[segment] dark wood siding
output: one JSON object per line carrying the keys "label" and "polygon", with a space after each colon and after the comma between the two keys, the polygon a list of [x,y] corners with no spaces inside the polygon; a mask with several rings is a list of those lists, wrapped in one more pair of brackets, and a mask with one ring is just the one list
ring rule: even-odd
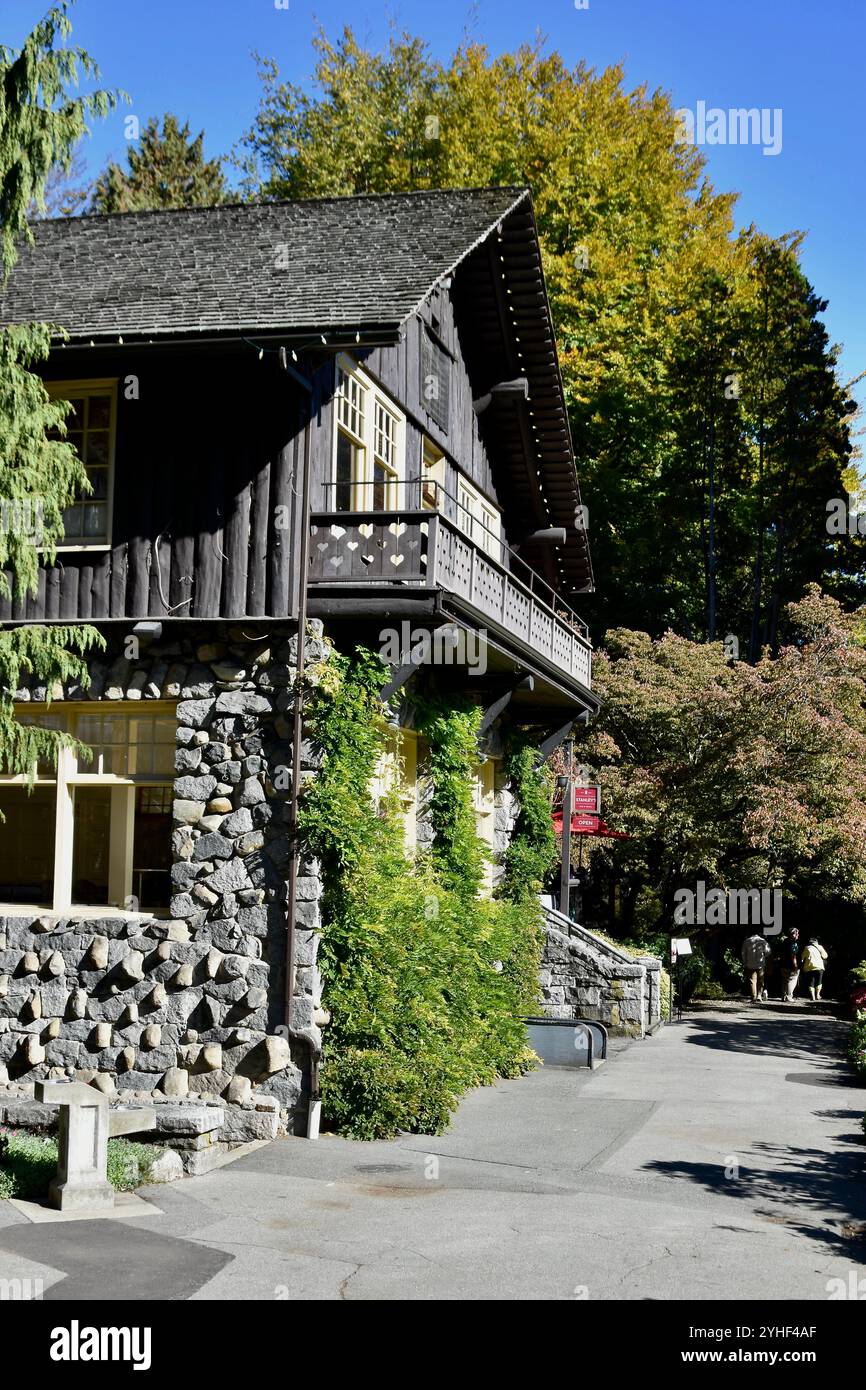
{"label": "dark wood siding", "polygon": [[[458,468],[490,501],[498,502],[493,470],[473,407],[473,393],[461,346],[460,330],[456,320],[451,292],[443,289],[432,295],[421,308],[418,315],[407,322],[402,342],[397,346],[378,349],[366,355],[362,361],[363,368],[391,395],[407,414],[410,428],[407,432],[407,479],[419,478],[421,470],[421,435],[425,434],[447,455],[446,488],[452,495],[456,494],[456,475]],[[449,417],[447,431],[433,418],[423,398],[421,365],[422,337],[426,325],[434,328],[437,337],[451,356]],[[419,442],[416,450],[413,429]]]}
{"label": "dark wood siding", "polygon": [[[300,490],[304,415],[309,413],[309,396],[280,369],[273,352],[260,359],[252,348],[240,355],[154,348],[128,355],[119,348],[112,353],[60,352],[45,380],[118,379],[112,543],[109,550],[59,552],[56,564],[41,573],[38,594],[24,601],[0,601],[0,620],[89,619],[295,617],[297,608]],[[139,399],[128,399],[127,381],[136,377]]]}

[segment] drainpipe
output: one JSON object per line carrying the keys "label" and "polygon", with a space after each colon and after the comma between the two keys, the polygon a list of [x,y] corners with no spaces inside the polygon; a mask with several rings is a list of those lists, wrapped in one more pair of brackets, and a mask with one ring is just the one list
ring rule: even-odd
{"label": "drainpipe", "polygon": [[[301,774],[301,746],[303,735],[302,691],[305,669],[305,645],[308,599],[308,574],[310,527],[310,488],[311,458],[310,437],[313,417],[317,409],[317,394],[314,388],[311,393],[310,412],[304,426],[301,502],[302,523],[299,562],[297,685],[293,724],[292,772],[289,827],[290,851],[288,884],[285,995],[285,1017],[288,1037],[296,1036],[292,1021],[292,1003],[294,995],[296,966],[295,922],[296,918],[296,896],[300,854],[297,834],[299,789]],[[319,1091],[319,1057],[310,1044],[311,1092],[307,1123],[307,1138],[317,1138],[320,1108]]]}

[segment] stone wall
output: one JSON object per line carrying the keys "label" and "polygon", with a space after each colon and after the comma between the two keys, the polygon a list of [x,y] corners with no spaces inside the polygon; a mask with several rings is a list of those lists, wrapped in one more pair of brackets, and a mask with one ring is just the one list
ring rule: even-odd
{"label": "stone wall", "polygon": [[652,956],[637,958],[575,923],[557,911],[546,907],[546,938],[541,976],[543,1013],[550,1018],[585,1018],[601,1021],[614,1033],[640,1037],[654,1030],[660,1023],[660,984],[661,960]]}
{"label": "stone wall", "polygon": [[[92,686],[53,692],[53,699],[177,700],[177,745],[173,808],[171,919],[104,909],[89,913],[9,915],[0,921],[0,1070],[18,1091],[45,1077],[66,1076],[91,1081],[107,1092],[212,1097],[248,1104],[251,1090],[276,1099],[284,1122],[302,1110],[311,1050],[320,1051],[321,988],[316,962],[321,888],[317,862],[302,862],[297,894],[296,983],[289,1039],[284,1022],[288,837],[297,638],[291,628],[271,629],[260,637],[232,627],[221,641],[212,627],[185,625],[181,636],[155,642],[131,660],[126,635],[92,665]],[[306,654],[309,682],[315,683],[328,654],[319,623],[310,625]],[[33,687],[15,693],[19,699],[44,700],[46,691]],[[301,763],[306,776],[314,772],[314,756],[305,744]]]}

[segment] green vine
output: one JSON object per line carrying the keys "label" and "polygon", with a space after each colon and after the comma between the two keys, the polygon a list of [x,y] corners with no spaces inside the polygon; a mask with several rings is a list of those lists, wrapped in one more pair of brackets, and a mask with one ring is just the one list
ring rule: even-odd
{"label": "green vine", "polygon": [[516,901],[541,894],[557,854],[556,842],[551,814],[552,790],[552,773],[547,766],[537,767],[537,750],[522,741],[511,748],[506,761],[506,774],[519,808],[513,835],[505,855],[503,883],[500,890],[502,895]]}
{"label": "green vine", "polygon": [[314,738],[323,755],[321,771],[303,797],[299,821],[307,850],[320,859],[325,884],[320,962],[331,1021],[325,1034],[322,1080],[323,1109],[328,1122],[342,1133],[365,1139],[392,1136],[400,1130],[441,1133],[466,1089],[520,1073],[532,1064],[523,1021],[537,1003],[540,942],[537,918],[522,901],[481,897],[485,850],[475,833],[471,774],[477,758],[478,713],[473,709],[427,704],[420,717],[430,747],[431,811],[436,839],[433,851],[411,858],[406,854],[396,798],[381,813],[368,791],[386,735],[378,693],[387,678],[380,659],[360,649],[353,658],[334,656],[311,709]]}
{"label": "green vine", "polygon": [[479,707],[465,703],[448,705],[441,696],[416,698],[419,727],[429,746],[431,787],[430,813],[434,836],[433,858],[443,883],[450,890],[474,900],[481,890],[488,853],[477,832],[473,799],[473,772],[479,759],[478,740],[481,712]]}

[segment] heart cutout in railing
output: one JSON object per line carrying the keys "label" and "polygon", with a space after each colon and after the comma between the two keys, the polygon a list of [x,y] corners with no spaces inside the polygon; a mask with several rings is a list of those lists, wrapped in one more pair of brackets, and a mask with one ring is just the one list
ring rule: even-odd
{"label": "heart cutout in railing", "polygon": [[330,558],[330,562],[335,568],[341,566],[343,562],[343,555],[332,555]]}
{"label": "heart cutout in railing", "polygon": [[392,555],[389,557],[392,564],[396,567],[403,563],[405,558],[403,555]]}
{"label": "heart cutout in railing", "polygon": [[358,548],[359,542],[357,541],[350,541],[346,543],[349,550],[354,552]]}
{"label": "heart cutout in railing", "polygon": [[359,533],[365,538],[369,538],[373,533],[373,526],[367,523],[363,523],[358,526]]}
{"label": "heart cutout in railing", "polygon": [[345,528],[335,524],[331,524],[330,531],[331,535],[338,539],[346,534]]}
{"label": "heart cutout in railing", "polygon": [[389,525],[388,530],[396,537],[400,537],[406,529],[406,524],[402,522],[393,522]]}

